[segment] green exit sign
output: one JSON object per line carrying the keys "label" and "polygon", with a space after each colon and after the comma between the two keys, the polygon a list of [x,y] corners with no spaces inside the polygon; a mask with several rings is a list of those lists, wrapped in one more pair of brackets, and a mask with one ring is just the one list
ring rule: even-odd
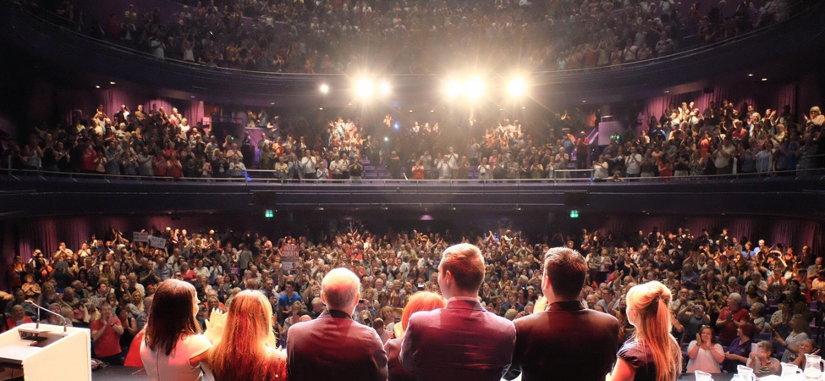
{"label": "green exit sign", "polygon": [[576,209],[572,210],[571,210],[569,215],[571,219],[572,218],[577,218],[579,217],[579,213],[578,210],[574,210]]}
{"label": "green exit sign", "polygon": [[265,211],[265,218],[273,218],[274,216],[274,211],[269,209]]}

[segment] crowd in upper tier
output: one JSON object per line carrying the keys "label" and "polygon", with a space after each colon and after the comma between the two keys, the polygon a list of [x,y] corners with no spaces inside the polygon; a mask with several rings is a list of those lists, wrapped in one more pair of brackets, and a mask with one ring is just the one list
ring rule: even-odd
{"label": "crowd in upper tier", "polygon": [[[467,0],[424,1],[320,0],[286,2],[263,0],[186,0],[179,13],[169,14],[124,4],[122,13],[109,15],[107,19],[91,20],[88,15],[94,10],[78,8],[68,0],[48,9],[62,17],[62,22],[80,32],[152,54],[159,59],[175,59],[207,66],[263,71],[317,73],[352,73],[372,67],[381,67],[388,73],[438,73],[453,66],[471,62],[482,67],[515,67],[529,71],[547,71],[601,67],[650,59],[730,38],[783,21],[789,17],[796,2],[791,0],[737,0],[733,3],[699,0],[689,7],[673,0],[563,0],[559,1],[501,0],[482,2]],[[33,5],[42,1],[26,0]]]}
{"label": "crowd in upper tier", "polygon": [[[587,120],[595,116],[577,111],[549,116],[545,126],[529,125],[511,119],[475,123],[476,136],[446,131],[468,127],[440,125],[437,120],[401,124],[389,113],[380,125],[364,125],[358,120],[339,118],[324,125],[312,125],[302,118],[290,122],[268,116],[267,111],[248,112],[247,127],[264,127],[264,132],[255,142],[249,134],[235,137],[213,129],[211,125],[192,124],[174,108],[145,110],[141,104],[134,111],[125,105],[114,115],[105,114],[101,105],[92,115],[76,109],[70,123],[41,125],[24,141],[1,153],[3,168],[85,173],[196,178],[261,177],[316,180],[377,178],[410,179],[541,179],[591,176],[591,172],[567,172],[573,169],[592,169],[592,178],[599,181],[633,178],[777,173],[824,168],[825,137],[821,136],[825,117],[816,105],[800,118],[787,107],[758,112],[753,105],[743,104],[738,108],[727,99],[701,110],[691,102],[668,106],[658,119],[652,116],[643,129],[629,128],[612,138],[608,146],[598,147],[588,140]],[[246,172],[253,169],[267,172]]]}
{"label": "crowd in upper tier", "polygon": [[[278,319],[271,323],[277,342],[285,343],[292,327],[322,315],[321,281],[332,269],[346,268],[358,276],[360,299],[351,318],[374,329],[384,343],[398,335],[398,326],[410,297],[422,290],[440,294],[439,271],[443,251],[451,244],[465,242],[478,246],[484,259],[484,276],[476,296],[485,310],[513,321],[533,314],[542,294],[543,255],[552,247],[566,247],[582,253],[587,267],[583,288],[576,299],[583,307],[617,317],[619,343],[631,340],[635,328],[625,312],[627,291],[637,284],[658,280],[674,294],[669,307],[674,341],[683,344],[688,370],[729,371],[750,361],[751,339],[771,343],[771,354],[782,361],[804,364],[804,354],[815,351],[811,330],[816,313],[814,306],[825,301],[825,270],[821,253],[814,253],[809,246],[793,247],[752,237],[733,237],[727,229],[697,232],[653,230],[625,236],[584,230],[579,234],[545,234],[530,237],[502,226],[495,231],[426,233],[413,230],[374,232],[357,223],[337,230],[309,229],[310,235],[275,237],[249,232],[149,228],[151,246],[113,228],[71,249],[62,243],[56,248],[35,249],[30,259],[14,258],[9,277],[12,295],[6,294],[4,330],[32,320],[36,312],[26,300],[34,301],[69,319],[74,326],[100,328],[107,322],[117,325],[117,330],[93,337],[95,356],[113,362],[122,361],[134,337],[146,326],[157,285],[169,278],[191,283],[200,303],[196,320],[205,329],[209,310],[226,310],[243,289],[262,292]],[[48,317],[51,324],[61,324],[60,317]],[[696,345],[708,350],[694,354]]]}

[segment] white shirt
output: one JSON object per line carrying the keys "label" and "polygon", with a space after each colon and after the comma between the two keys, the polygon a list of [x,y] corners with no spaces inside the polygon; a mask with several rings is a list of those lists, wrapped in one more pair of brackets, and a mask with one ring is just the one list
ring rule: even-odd
{"label": "white shirt", "polygon": [[[719,353],[724,353],[722,346],[719,344],[713,344],[710,350],[700,348],[695,359],[690,359],[687,366],[687,372],[692,373],[698,370],[704,371],[710,373],[721,373],[720,364],[716,362],[711,351]],[[698,345],[696,340],[692,340],[689,345],[688,352],[694,347]]]}
{"label": "white shirt", "polygon": [[203,380],[203,376],[201,366],[205,366],[205,363],[193,368],[189,363],[189,359],[203,353],[211,348],[211,344],[202,334],[191,335],[179,340],[169,357],[162,353],[157,353],[151,350],[146,344],[145,340],[141,340],[140,354],[145,370],[152,381],[198,381]]}
{"label": "white shirt", "polygon": [[304,173],[307,174],[315,173],[316,172],[316,168],[315,168],[317,161],[315,157],[306,157],[306,156],[301,160],[301,164],[304,170]]}

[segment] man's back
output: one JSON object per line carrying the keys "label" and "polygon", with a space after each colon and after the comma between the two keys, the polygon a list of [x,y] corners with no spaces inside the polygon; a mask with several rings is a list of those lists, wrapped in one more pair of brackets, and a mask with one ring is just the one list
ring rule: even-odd
{"label": "man's back", "polygon": [[512,360],[515,336],[515,329],[511,322],[484,310],[477,301],[463,300],[453,300],[443,309],[416,313],[411,316],[402,346],[401,359],[404,367],[415,372],[419,380],[482,381],[486,380],[498,381],[507,370]]}
{"label": "man's back", "polygon": [[289,379],[293,381],[303,380],[314,381],[324,380],[383,381],[387,379],[387,358],[381,341],[374,329],[357,323],[343,312],[334,310],[325,312],[317,319],[309,322],[300,323],[290,327],[287,340],[287,371]]}
{"label": "man's back", "polygon": [[615,362],[618,345],[618,332],[619,328],[617,319],[605,313],[584,309],[578,301],[552,303],[548,311],[534,314],[515,320],[517,335],[513,364],[514,371],[521,370],[522,380],[603,381]]}

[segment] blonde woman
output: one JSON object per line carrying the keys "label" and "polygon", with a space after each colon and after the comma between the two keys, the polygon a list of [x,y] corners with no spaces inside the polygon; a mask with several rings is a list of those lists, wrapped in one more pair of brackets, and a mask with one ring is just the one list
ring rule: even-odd
{"label": "blonde woman", "polygon": [[679,375],[682,362],[681,352],[678,343],[670,334],[671,326],[669,307],[672,297],[670,290],[658,281],[653,281],[632,287],[627,294],[626,301],[627,305],[626,312],[627,319],[636,329],[632,338],[622,346],[618,353],[618,360],[613,371],[606,379],[614,381],[675,381]]}
{"label": "blonde woman", "polygon": [[273,316],[272,307],[263,293],[246,289],[237,294],[230,303],[225,325],[221,339],[213,348],[209,357],[209,363],[216,381],[235,380],[239,381],[256,380],[264,381],[275,380],[286,380],[286,356],[282,350],[276,347],[276,340],[272,328]]}

